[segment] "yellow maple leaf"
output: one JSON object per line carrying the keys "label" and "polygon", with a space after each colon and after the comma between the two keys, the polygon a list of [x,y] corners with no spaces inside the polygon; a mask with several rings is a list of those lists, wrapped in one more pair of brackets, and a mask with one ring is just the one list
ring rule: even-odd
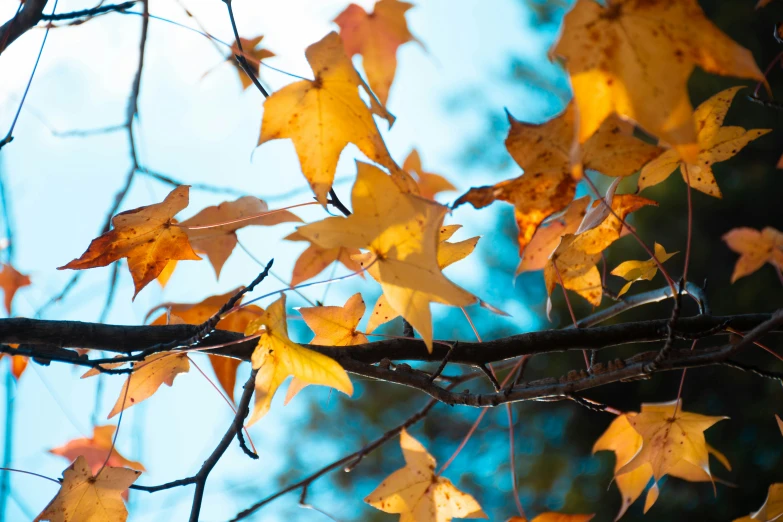
{"label": "yellow maple leaf", "polygon": [[[320,203],[326,205],[327,195],[332,185],[336,166],[342,151],[349,143],[355,144],[369,159],[386,167],[405,184],[413,181],[393,162],[372,116],[372,112],[393,123],[394,118],[371,94],[345,54],[340,36],[333,31],[316,43],[308,47],[305,53],[315,75],[315,80],[302,80],[289,85],[272,94],[265,102],[259,145],[271,140],[289,138],[293,141],[303,172]],[[359,96],[359,87],[364,87],[370,95],[370,109]]]}
{"label": "yellow maple leaf", "polygon": [[694,113],[694,121],[698,133],[697,138],[699,150],[697,160],[692,163],[683,161],[678,151],[674,149],[665,152],[657,158],[645,165],[641,172],[638,183],[639,190],[661,183],[679,167],[684,180],[693,188],[711,196],[721,198],[722,194],[715,179],[712,169],[714,163],[724,161],[734,156],[751,141],[770,132],[772,129],[759,129],[747,130],[734,126],[722,126],[727,112],[736,94],[743,87],[733,87],[716,94],[701,104]]}
{"label": "yellow maple leaf", "polygon": [[[610,213],[599,225],[580,234],[567,234],[563,235],[558,246],[551,255],[544,269],[545,284],[549,296],[562,278],[562,286],[579,294],[594,306],[599,306],[602,299],[603,291],[601,277],[596,265],[603,251],[621,236],[623,227],[622,222],[618,217],[624,219],[629,214],[647,205],[658,205],[654,201],[634,195],[619,195],[612,198],[612,209],[615,213]],[[593,206],[604,205],[603,201],[594,201]]]}
{"label": "yellow maple leaf", "polygon": [[[576,119],[576,110],[572,100],[561,114],[541,124],[531,124],[518,121],[511,114],[507,114],[510,125],[510,129],[505,142],[507,149],[518,165],[526,172],[537,172],[555,170],[571,174],[574,155],[572,148]],[[663,152],[661,148],[646,143],[633,136],[634,126],[615,115],[610,115],[583,145],[580,156],[585,168],[610,176],[628,176],[640,169],[643,165]]]}
{"label": "yellow maple leaf", "polygon": [[352,192],[353,215],[346,217],[332,217],[298,228],[301,235],[325,248],[343,247],[369,249],[368,255],[362,256],[370,274],[380,283],[390,307],[403,316],[420,333],[430,353],[432,349],[432,321],[429,303],[436,302],[458,306],[466,306],[475,302],[476,297],[450,281],[441,273],[437,258],[438,236],[447,208],[434,202],[406,193],[388,176],[372,165],[357,161],[358,173]]}
{"label": "yellow maple leaf", "polygon": [[756,271],[768,261],[779,269],[783,269],[783,233],[771,227],[767,227],[760,231],[745,227],[740,227],[731,230],[722,237],[731,250],[741,254],[735,266],[731,279],[732,284],[738,279]]}
{"label": "yellow maple leaf", "polygon": [[261,316],[250,322],[245,332],[247,336],[261,333],[259,340],[251,358],[253,368],[258,370],[255,382],[255,401],[254,410],[247,424],[253,424],[268,412],[273,398],[278,388],[288,376],[293,376],[303,383],[321,385],[332,387],[350,396],[353,392],[353,386],[345,370],[334,360],[317,352],[305,348],[291,341],[288,334],[285,305],[286,299],[284,293],[280,298],[269,306]]}
{"label": "yellow maple leaf", "polygon": [[[658,270],[658,266],[653,258],[645,261],[624,261],[609,273],[624,278],[627,282],[618,293],[618,297],[624,295],[629,289],[634,282],[642,280],[652,281]],[[664,247],[655,242],[654,247],[655,258],[661,264],[679,252],[667,253]]]}
{"label": "yellow maple leaf", "polygon": [[400,522],[449,522],[454,518],[488,518],[476,500],[470,495],[459,490],[446,478],[435,475],[435,460],[418,441],[411,436],[403,429],[400,434],[400,442],[406,465],[389,476],[372,492],[363,501],[386,513],[400,514]]}
{"label": "yellow maple leaf", "polygon": [[[134,365],[132,373],[128,375],[115,404],[107,418],[111,418],[126,409],[137,404],[153,395],[163,383],[172,386],[175,378],[178,374],[188,372],[190,368],[189,360],[186,353],[161,352],[149,356]],[[98,370],[92,369],[84,374],[82,378],[90,377],[98,374]],[[123,365],[112,363],[103,365],[106,368],[113,368]]]}
{"label": "yellow maple leaf", "polygon": [[299,312],[303,317],[306,324],[314,331],[315,335],[310,344],[326,346],[348,346],[362,344],[369,342],[364,334],[355,330],[365,311],[365,304],[360,293],[356,293],[342,306],[323,306],[303,308],[299,308]]}
{"label": "yellow maple leaf", "polygon": [[[478,236],[454,243],[447,241],[462,225],[447,225],[442,227],[439,233],[438,256],[438,266],[442,270],[454,263],[470,255],[474,250],[477,243],[480,238]],[[367,332],[372,332],[379,326],[400,316],[400,314],[390,306],[383,293],[376,302],[367,324]],[[423,306],[427,303],[424,303],[418,306]]]}
{"label": "yellow maple leaf", "polygon": [[[592,514],[566,514],[551,512],[545,512],[547,513],[542,513],[533,518],[530,522],[588,522],[595,516]],[[509,522],[529,522],[525,517],[512,517],[506,521]]]}
{"label": "yellow maple leaf", "polygon": [[346,53],[350,56],[361,53],[363,66],[369,84],[381,103],[385,104],[395,75],[397,62],[396,55],[398,47],[407,42],[416,40],[409,31],[405,17],[406,12],[413,4],[396,0],[379,0],[375,5],[372,13],[368,13],[361,7],[355,4],[351,4],[335,18],[334,22],[340,27],[340,34],[343,40]]}
{"label": "yellow maple leaf", "polygon": [[749,78],[760,81],[763,77],[750,52],[730,39],[707,18],[696,0],[611,0],[604,6],[593,0],[579,0],[565,17],[562,35],[552,50],[552,54],[563,58],[573,86],[575,104],[579,109],[578,141],[583,144],[592,136],[606,118],[613,113],[635,121],[648,132],[677,147],[687,161],[695,161],[698,151],[692,110],[687,91],[687,82],[696,65],[711,73]]}
{"label": "yellow maple leaf", "polygon": [[759,510],[747,516],[736,519],[732,522],[773,522],[779,520],[783,515],[783,483],[776,483],[769,486],[768,495],[764,503]]}
{"label": "yellow maple leaf", "polygon": [[85,457],[79,456],[63,473],[63,479],[61,487],[57,494],[36,518],[35,522],[43,521],[58,522],[123,522],[127,520],[128,512],[121,496],[142,472],[124,468],[104,467],[97,476],[93,476]]}
{"label": "yellow maple leaf", "polygon": [[414,148],[403,162],[403,170],[415,174],[420,196],[425,198],[434,200],[434,196],[441,192],[457,190],[447,179],[440,175],[424,171],[418,151]]}
{"label": "yellow maple leaf", "polygon": [[643,404],[641,414],[627,417],[628,422],[643,438],[641,449],[632,459],[615,472],[619,475],[632,471],[646,464],[651,465],[653,477],[656,483],[665,475],[670,474],[675,470],[683,471],[683,467],[689,473],[705,475],[711,480],[712,476],[709,467],[709,451],[703,432],[716,423],[729,417],[707,416],[683,411],[679,400],[657,404]]}
{"label": "yellow maple leaf", "polygon": [[[310,242],[310,245],[300,255],[295,263],[291,279],[291,286],[295,286],[317,275],[333,263],[338,261],[345,266],[350,272],[357,272],[361,270],[361,265],[351,257],[361,253],[359,249],[353,248],[338,247],[332,248],[324,248],[314,243]],[[283,239],[291,241],[309,241],[298,232],[294,232]],[[364,278],[364,274],[361,272],[360,277]]]}
{"label": "yellow maple leaf", "polygon": [[213,227],[192,229],[188,228],[234,221],[269,211],[268,205],[262,200],[252,196],[245,196],[233,201],[227,201],[215,206],[209,206],[190,218],[180,223],[187,234],[191,245],[195,251],[206,254],[218,278],[223,266],[233,251],[238,241],[236,231],[247,226],[271,226],[286,222],[302,222],[299,217],[287,210],[278,211],[252,219],[244,220]]}
{"label": "yellow maple leaf", "polygon": [[[593,446],[593,453],[604,450],[613,451],[616,457],[614,469],[616,482],[622,498],[621,508],[614,520],[619,519],[638,498],[650,482],[653,476],[652,464],[646,463],[631,471],[620,474],[617,472],[635,457],[642,446],[643,438],[633,427],[627,419],[636,415],[636,411],[618,416]],[[712,481],[712,477],[699,468],[685,461],[681,461],[670,470],[668,474],[685,480],[697,482]],[[658,498],[659,489],[656,483],[649,490],[645,501],[644,512],[648,511]],[[725,456],[707,444],[707,451],[714,456],[730,471],[731,467]],[[642,411],[648,410],[656,405],[646,405],[642,404]]]}
{"label": "yellow maple leaf", "polygon": [[188,205],[189,193],[189,186],[178,186],[160,203],[142,207],[117,214],[112,219],[113,229],[94,239],[81,257],[57,269],[74,269],[78,270],[104,266],[123,258],[127,258],[129,268],[135,284],[134,298],[146,285],[157,277],[171,260],[197,260],[201,259],[193,250],[183,229],[175,225],[174,216]]}

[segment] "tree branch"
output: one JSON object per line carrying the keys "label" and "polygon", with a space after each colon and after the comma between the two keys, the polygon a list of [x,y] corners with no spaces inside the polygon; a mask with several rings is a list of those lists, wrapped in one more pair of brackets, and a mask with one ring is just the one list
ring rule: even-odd
{"label": "tree branch", "polygon": [[5,51],[9,45],[34,26],[42,19],[44,6],[45,7],[48,0],[27,0],[21,4],[21,9],[17,12],[15,16],[0,27],[0,54]]}

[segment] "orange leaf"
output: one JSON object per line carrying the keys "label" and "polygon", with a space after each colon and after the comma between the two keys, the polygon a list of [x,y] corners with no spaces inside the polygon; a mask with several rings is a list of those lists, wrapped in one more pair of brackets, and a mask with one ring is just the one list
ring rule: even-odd
{"label": "orange leaf", "polygon": [[767,227],[760,231],[745,227],[740,227],[731,230],[722,237],[732,251],[742,254],[735,266],[731,279],[732,284],[738,279],[756,271],[768,261],[779,269],[783,269],[783,233],[771,227]]}
{"label": "orange leaf", "polygon": [[174,225],[173,217],[188,205],[189,186],[178,186],[161,203],[145,206],[118,214],[112,218],[113,229],[94,239],[83,255],[58,269],[84,269],[105,266],[122,258],[127,258],[129,268],[135,284],[134,298],[145,286],[159,275],[171,260],[197,260],[201,259],[190,246],[187,234],[180,228]]}
{"label": "orange leaf", "polygon": [[[135,365],[132,373],[128,375],[115,404],[108,416],[109,419],[126,409],[152,396],[163,383],[172,386],[175,378],[178,374],[188,372],[190,368],[189,360],[186,353],[179,354],[166,352],[151,355]],[[112,365],[104,365],[108,368]]]}
{"label": "orange leaf", "polygon": [[[359,249],[353,248],[338,247],[332,248],[324,248],[314,243],[310,243],[307,249],[301,253],[294,266],[291,282],[291,286],[295,286],[317,275],[333,263],[339,261],[351,272],[357,272],[361,270],[361,265],[356,261],[352,259],[352,256],[360,254]],[[291,241],[309,241],[296,231],[283,239]],[[364,278],[363,272],[360,276]]]}
{"label": "orange leaf", "polygon": [[417,150],[413,149],[403,163],[403,170],[410,172],[415,173],[419,190],[419,195],[424,198],[434,200],[434,196],[441,192],[457,190],[446,178],[437,174],[427,172],[423,170],[419,154]]}
{"label": "orange leaf", "polygon": [[[582,514],[565,514],[550,512],[546,512],[534,517],[531,522],[588,522],[595,516],[592,514],[588,515]],[[512,517],[506,521],[509,522],[527,522],[527,519],[522,517]]]}
{"label": "orange leaf", "polygon": [[711,73],[762,80],[763,76],[749,51],[735,43],[706,18],[697,0],[649,0],[643,1],[615,0],[604,6],[593,0],[578,0],[566,17],[560,41],[553,48],[552,53],[565,59],[565,66],[571,78],[575,103],[579,112],[578,141],[583,144],[595,133],[603,121],[613,113],[635,121],[648,132],[677,147],[686,161],[694,161],[698,153],[696,145],[696,129],[693,123],[693,110],[688,97],[687,82],[696,65]]}
{"label": "orange leaf", "polygon": [[2,269],[0,269],[0,287],[4,292],[4,302],[6,311],[10,316],[11,312],[13,299],[17,291],[22,287],[32,285],[29,276],[21,274],[12,266],[8,264],[2,264]]}
{"label": "orange leaf", "polygon": [[574,234],[585,216],[587,206],[590,201],[590,197],[586,196],[573,201],[567,208],[561,217],[554,220],[544,226],[538,228],[524,251],[519,265],[517,269],[518,274],[523,272],[541,270],[545,267],[550,256],[557,247],[562,236],[566,234]]}
{"label": "orange leaf", "polygon": [[337,33],[332,32],[316,43],[308,47],[305,54],[315,76],[314,80],[301,80],[278,90],[265,101],[259,145],[271,140],[287,138],[292,139],[304,174],[320,203],[326,206],[327,196],[332,184],[337,163],[343,149],[350,143],[355,144],[367,157],[389,169],[400,185],[410,191],[415,184],[408,174],[401,170],[392,159],[381,137],[372,115],[374,113],[393,123],[394,117],[371,96],[369,109],[359,95],[359,87],[369,91],[344,52],[342,40]]}
{"label": "orange leaf", "polygon": [[104,426],[94,426],[92,438],[85,437],[74,439],[62,446],[49,450],[50,453],[63,457],[69,461],[73,461],[80,456],[84,458],[93,475],[105,464],[112,467],[125,467],[141,471],[146,471],[141,463],[129,460],[124,457],[114,448],[112,444],[116,426],[110,425]]}
{"label": "orange leaf", "polygon": [[448,280],[442,273],[438,264],[438,236],[447,208],[434,202],[403,192],[391,178],[372,165],[358,162],[358,176],[352,192],[353,215],[346,217],[332,217],[298,228],[301,235],[325,248],[364,248],[371,251],[361,258],[368,262],[368,271],[381,285],[385,296],[391,307],[409,321],[421,335],[429,351],[432,350],[432,320],[429,306],[432,301],[464,307],[476,301],[476,297]]}
{"label": "orange leaf", "polygon": [[[211,318],[240,289],[236,289],[225,294],[209,297],[198,303],[189,304],[181,303],[166,303],[155,308],[166,307],[172,318],[176,317],[182,320],[183,324],[199,325]],[[236,373],[241,361],[230,357],[209,354],[209,359],[219,383],[230,399],[234,401],[234,392],[236,380]],[[260,307],[253,305],[248,305],[226,316],[217,323],[216,329],[243,333],[249,322],[261,315],[263,311]],[[155,319],[150,325],[167,325],[167,314],[165,313]]]}
{"label": "orange leaf", "polygon": [[389,475],[364,501],[374,507],[387,513],[400,514],[400,522],[412,521],[421,522],[449,522],[454,518],[488,518],[477,501],[470,495],[458,490],[448,479],[434,474],[436,461],[417,440],[412,437],[403,429],[400,434],[400,441],[406,466]]}
{"label": "orange leaf", "polygon": [[231,53],[225,60],[232,64],[237,70],[243,89],[244,90],[253,85],[252,81],[234,56],[240,55],[244,56],[247,64],[257,78],[260,72],[260,62],[265,59],[275,56],[274,53],[260,46],[264,36],[260,35],[251,39],[239,38],[244,53],[240,52],[239,47],[235,40],[231,47]]}
{"label": "orange leaf", "polygon": [[365,304],[360,293],[355,293],[342,307],[334,306],[322,306],[307,308],[302,308],[298,310],[303,317],[305,322],[316,334],[309,344],[325,346],[349,346],[368,343],[366,336],[355,330],[365,311]]}
{"label": "orange leaf", "polygon": [[415,39],[408,30],[405,14],[412,4],[395,0],[380,0],[375,4],[373,12],[368,14],[363,8],[355,4],[351,4],[335,18],[334,22],[339,26],[346,54],[350,56],[361,54],[363,58],[362,63],[370,86],[382,104],[386,104],[390,88],[394,78],[397,64],[396,52],[399,46]]}
{"label": "orange leaf", "polygon": [[[218,278],[224,264],[233,251],[238,241],[236,231],[247,226],[271,226],[285,222],[301,222],[301,219],[291,212],[286,210],[275,212],[255,218],[203,229],[185,229],[191,245],[197,252],[206,254]],[[231,202],[224,202],[218,205],[205,208],[192,217],[180,223],[183,227],[191,227],[221,223],[237,220],[269,211],[268,205],[262,200],[252,196],[245,196]]]}
{"label": "orange leaf", "polygon": [[128,513],[121,496],[142,472],[124,468],[104,467],[97,476],[93,475],[85,458],[80,456],[63,473],[62,485],[57,494],[36,518],[35,522],[43,521],[60,522],[126,522]]}

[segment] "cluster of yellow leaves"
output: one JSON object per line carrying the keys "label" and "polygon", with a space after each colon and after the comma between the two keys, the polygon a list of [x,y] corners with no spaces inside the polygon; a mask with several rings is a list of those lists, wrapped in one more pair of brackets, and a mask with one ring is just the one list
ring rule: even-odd
{"label": "cluster of yellow leaves", "polygon": [[363,66],[369,85],[382,104],[386,104],[390,88],[394,78],[397,62],[396,55],[398,47],[407,42],[416,40],[409,31],[405,17],[406,12],[413,4],[396,0],[379,0],[375,5],[372,13],[368,13],[361,7],[355,4],[351,4],[335,18],[334,22],[339,26],[346,54],[350,56],[360,54],[363,59]]}
{"label": "cluster of yellow leaves", "polygon": [[685,162],[678,151],[674,149],[665,152],[642,168],[638,184],[639,190],[655,185],[665,180],[679,166],[684,180],[693,188],[712,196],[720,198],[722,195],[712,172],[712,164],[730,159],[750,142],[770,132],[772,129],[756,129],[748,131],[739,127],[732,126],[726,127],[722,125],[732,101],[741,87],[733,87],[714,95],[699,106],[693,116],[697,131],[698,153],[697,160],[693,162]]}
{"label": "cluster of yellow leaves", "polygon": [[653,478],[653,483],[647,494],[644,509],[645,513],[652,507],[659,495],[658,483],[665,474],[690,481],[714,481],[709,468],[709,454],[713,455],[729,470],[730,466],[725,456],[707,444],[703,432],[717,422],[726,418],[702,415],[683,411],[679,400],[667,403],[653,404],[643,404],[640,413],[628,413],[618,416],[594,445],[593,452],[604,450],[614,451],[616,458],[614,473],[622,498],[622,505],[617,516],[618,520],[642,493]]}
{"label": "cluster of yellow leaves", "polygon": [[730,249],[741,255],[736,264],[731,279],[732,284],[738,279],[756,271],[766,263],[770,263],[779,270],[783,270],[783,233],[771,227],[767,227],[760,231],[744,227],[732,229],[721,238],[726,242]]}
{"label": "cluster of yellow leaves", "polygon": [[246,336],[261,334],[251,359],[253,369],[258,370],[255,382],[255,403],[253,412],[248,421],[248,425],[253,424],[268,412],[275,393],[288,376],[293,376],[303,383],[330,386],[350,396],[353,392],[353,386],[345,370],[334,360],[317,352],[303,347],[290,340],[287,326],[284,294],[279,299],[270,305],[261,315],[250,322],[245,331]]}
{"label": "cluster of yellow leaves", "polygon": [[35,521],[66,522],[76,521],[83,522],[123,522],[127,520],[127,509],[122,498],[123,493],[134,483],[142,471],[107,466],[102,468],[98,474],[94,476],[85,457],[80,456],[63,473],[62,485],[57,494],[41,513],[36,517]]}
{"label": "cluster of yellow leaves", "polygon": [[707,19],[696,0],[612,0],[603,5],[593,0],[579,0],[565,18],[562,36],[552,50],[552,55],[563,58],[574,92],[574,100],[579,112],[577,137],[580,144],[590,139],[606,118],[613,114],[632,120],[648,132],[678,149],[681,156],[686,162],[695,162],[698,156],[697,133],[687,89],[687,82],[696,65],[711,73],[749,78],[759,81],[764,79],[750,52],[732,41]]}
{"label": "cluster of yellow leaves", "polygon": [[[649,205],[658,205],[654,201],[634,195],[619,195],[612,198],[611,206],[612,212],[597,226],[578,234],[565,234],[557,247],[551,255],[544,269],[545,286],[550,297],[556,285],[560,284],[565,288],[575,292],[584,298],[594,306],[600,305],[603,294],[601,276],[596,265],[603,251],[621,236],[623,221],[628,214]],[[605,204],[604,200],[593,202],[594,208]]]}
{"label": "cluster of yellow leaves", "polygon": [[323,248],[360,248],[370,250],[361,257],[361,265],[380,283],[389,306],[408,321],[421,335],[429,351],[432,351],[432,323],[429,305],[433,302],[462,306],[474,303],[477,298],[447,279],[442,273],[438,264],[438,237],[447,208],[434,202],[404,192],[390,177],[374,166],[359,162],[357,178],[352,191],[352,205],[354,213],[348,217],[331,217],[299,228],[297,233]]}
{"label": "cluster of yellow leaves", "polygon": [[436,461],[417,440],[412,437],[403,429],[400,435],[400,442],[406,466],[391,474],[371,493],[364,499],[367,504],[387,513],[400,514],[400,522],[449,522],[454,518],[488,518],[476,500],[470,495],[459,490],[447,479],[435,473]]}

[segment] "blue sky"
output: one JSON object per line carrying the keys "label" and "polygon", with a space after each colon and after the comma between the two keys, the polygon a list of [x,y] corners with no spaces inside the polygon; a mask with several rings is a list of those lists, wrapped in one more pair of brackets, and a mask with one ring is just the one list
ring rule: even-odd
{"label": "blue sky", "polygon": [[[28,317],[60,289],[71,274],[54,270],[82,253],[95,235],[130,165],[124,132],[86,138],[58,138],[49,132],[117,125],[124,121],[129,86],[135,70],[140,17],[111,14],[79,26],[53,29],[12,143],[0,152],[0,164],[8,186],[14,219],[17,268],[33,278],[33,286],[18,292],[14,314]],[[508,108],[519,120],[540,121],[559,109],[551,96],[503,83],[510,56],[526,57],[546,75],[557,76],[557,68],[546,61],[546,50],[553,35],[538,32],[524,1],[430,0],[418,3],[407,15],[411,29],[424,45],[408,44],[399,49],[399,68],[388,106],[398,119],[391,131],[379,122],[391,154],[400,162],[416,146],[427,170],[447,176],[461,190],[515,176],[516,167],[498,171],[494,166],[464,166],[460,159],[466,143],[486,126],[485,110]],[[288,198],[274,197],[306,186],[290,140],[278,140],[256,149],[264,98],[253,88],[243,93],[235,70],[206,38],[164,22],[151,20],[136,136],[142,165],[190,183],[207,183],[230,187],[270,200],[271,208],[308,201],[307,190]],[[148,401],[127,411],[117,446],[129,458],[142,461],[149,469],[138,482],[151,485],[193,474],[221,436],[233,414],[195,368]],[[16,416],[14,467],[57,477],[68,463],[44,452],[73,438],[90,435],[96,382],[78,379],[80,372],[56,363],[49,368],[31,365],[15,390]],[[314,400],[327,409],[347,398],[310,388],[285,409],[277,399],[270,414],[250,430],[264,464],[252,463],[233,445],[210,477],[202,520],[221,520],[243,507],[231,494],[238,484],[250,483],[264,493],[274,491],[274,478],[286,462],[275,457]],[[302,51],[335,27],[330,21],[348,4],[343,0],[234,0],[240,35],[247,37],[265,34],[264,44],[277,54],[268,64],[305,77],[312,76]],[[208,263],[183,262],[165,289],[152,282],[132,303],[133,284],[123,266],[109,323],[141,325],[148,310],[162,302],[194,302],[250,282],[260,268],[238,249],[227,263],[218,282]],[[5,134],[43,37],[43,30],[30,31],[0,56],[0,127]],[[491,255],[500,207],[478,214],[462,207],[447,222],[465,225],[455,240],[482,234],[477,254],[447,272],[453,280],[482,296],[482,256]],[[46,318],[96,321],[103,305],[110,268],[89,270],[65,302],[48,310]],[[240,239],[259,259],[275,258],[276,273],[287,279],[303,245],[279,240],[292,230],[282,225],[272,228],[251,227],[240,232]],[[191,488],[169,494],[133,494],[130,521],[180,519],[190,510]],[[57,486],[33,477],[14,475],[9,520],[26,519],[16,501],[37,513],[54,494]],[[230,42],[231,31],[223,3],[215,0],[182,1],[216,37]],[[172,187],[138,174],[121,209],[128,209],[161,201]],[[371,304],[379,291],[374,284],[351,280],[329,289],[329,304],[339,304],[360,289]],[[494,303],[511,312],[516,330],[530,329],[538,321],[520,302]],[[191,206],[180,215],[184,218],[227,198],[212,193],[191,191]],[[152,3],[151,13],[193,26],[177,2]],[[339,180],[355,175],[354,159],[362,157],[352,145],[344,152],[336,173]],[[100,418],[104,419],[116,398],[122,380],[106,379]],[[294,80],[288,76],[262,67],[261,80],[274,91]],[[91,7],[89,1],[60,0],[58,12]],[[313,205],[297,213],[307,222],[324,217],[323,210]],[[2,20],[14,14],[14,1],[0,5]],[[350,181],[336,186],[344,201],[349,199]],[[322,299],[323,287],[306,291],[311,298]],[[313,456],[313,467],[334,455]],[[265,512],[264,520],[276,520],[274,507]],[[293,307],[304,303],[292,295],[288,301]],[[264,292],[281,286],[275,282],[267,282]],[[459,195],[453,192],[440,199],[446,203]],[[206,358],[195,360],[209,373]],[[369,9],[373,2],[357,2]]]}

